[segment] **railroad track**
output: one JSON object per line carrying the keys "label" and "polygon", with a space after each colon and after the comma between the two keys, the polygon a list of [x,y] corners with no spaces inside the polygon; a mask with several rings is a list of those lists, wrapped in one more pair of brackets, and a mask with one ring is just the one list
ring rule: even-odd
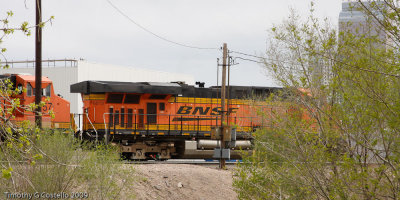
{"label": "railroad track", "polygon": [[[183,164],[202,165],[218,165],[220,161],[216,160],[208,161],[209,160],[195,159],[168,159],[170,160],[160,161],[156,160],[138,161],[127,161],[124,163],[129,164]],[[226,165],[233,165],[237,163],[236,159],[235,161],[226,161]]]}

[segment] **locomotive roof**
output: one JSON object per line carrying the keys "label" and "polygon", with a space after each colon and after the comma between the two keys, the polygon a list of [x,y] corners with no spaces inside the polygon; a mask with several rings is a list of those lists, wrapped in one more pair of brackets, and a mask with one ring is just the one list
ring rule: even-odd
{"label": "locomotive roof", "polygon": [[[98,93],[108,93],[112,92],[119,93],[135,93],[166,94],[177,95],[186,97],[220,98],[220,86],[215,86],[208,88],[199,88],[186,84],[172,83],[162,82],[164,83],[156,82],[125,82],[103,81],[83,81],[70,86],[71,93],[81,93],[85,94]],[[253,95],[262,96],[267,95],[281,89],[276,87],[268,87],[246,86],[230,86],[230,98],[241,98],[250,97]]]}
{"label": "locomotive roof", "polygon": [[[0,76],[0,80],[5,79],[10,79],[8,78],[14,79],[12,78],[18,77],[17,76],[26,81],[33,82],[35,81],[35,76],[33,75],[20,73],[18,74],[1,74]],[[42,83],[50,83],[52,82],[48,77],[42,76]]]}
{"label": "locomotive roof", "polygon": [[125,82],[103,81],[84,81],[71,85],[70,88],[71,93],[85,93],[83,94],[98,93],[118,92],[125,93],[145,93],[166,94],[181,94],[181,88],[179,84],[162,85],[155,83],[150,84],[147,82]]}

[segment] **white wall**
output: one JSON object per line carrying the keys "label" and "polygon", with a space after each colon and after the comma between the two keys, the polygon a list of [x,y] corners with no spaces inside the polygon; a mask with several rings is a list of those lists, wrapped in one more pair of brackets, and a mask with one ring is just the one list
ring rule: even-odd
{"label": "white wall", "polygon": [[193,76],[181,73],[172,73],[154,70],[145,69],[123,66],[96,63],[92,62],[82,61],[78,61],[78,81],[92,80],[113,81],[136,82],[162,82],[183,81],[190,85],[194,85],[195,81]]}

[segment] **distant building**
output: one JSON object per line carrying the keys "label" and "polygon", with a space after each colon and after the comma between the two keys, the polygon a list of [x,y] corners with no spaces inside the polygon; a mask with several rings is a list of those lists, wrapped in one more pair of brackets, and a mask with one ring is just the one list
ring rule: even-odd
{"label": "distant building", "polygon": [[[339,32],[348,33],[358,36],[364,35],[369,37],[374,36],[378,36],[379,40],[384,41],[386,40],[386,33],[381,27],[376,19],[366,14],[362,9],[362,5],[358,2],[342,2],[342,10],[339,16]],[[377,9],[370,9],[373,13],[378,19],[382,19],[383,15],[381,13],[374,11]],[[367,8],[371,8],[371,2],[362,2]],[[379,7],[384,8],[384,4],[377,2],[373,2]]]}
{"label": "distant building", "polygon": [[[55,93],[60,95],[70,102],[71,113],[82,113],[82,107],[83,105],[80,94],[74,94],[70,93],[70,85],[79,82],[89,80],[114,81],[135,82],[171,82],[180,81],[190,85],[195,85],[194,76],[186,74],[165,72],[161,71],[138,68],[117,65],[103,64],[78,60],[45,60],[42,64],[43,67],[42,72],[43,76],[46,76],[53,81]],[[35,74],[34,61],[16,61],[12,62],[9,62],[9,69],[0,69],[0,74],[17,74],[26,73],[34,75]]]}

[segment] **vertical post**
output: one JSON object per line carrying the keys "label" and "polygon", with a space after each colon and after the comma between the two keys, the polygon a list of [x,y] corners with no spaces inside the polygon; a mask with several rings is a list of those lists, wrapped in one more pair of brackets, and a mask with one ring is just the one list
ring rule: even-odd
{"label": "vertical post", "polygon": [[[226,75],[227,57],[227,45],[225,42],[223,45],[223,56],[222,75],[221,94],[221,130],[223,131],[224,122],[226,109],[225,108],[225,104],[226,86]],[[222,150],[225,148],[224,135],[222,132],[221,137],[221,153],[222,155]],[[225,168],[225,160],[224,160],[221,155],[220,162],[220,168],[223,169]]]}
{"label": "vertical post", "polygon": [[42,79],[41,81],[42,75],[42,61],[41,63],[42,57],[42,30],[41,25],[42,19],[41,4],[41,0],[36,0],[36,26],[35,51],[36,61],[35,59],[36,64],[35,69],[35,104],[38,106],[36,110],[35,120],[37,127],[42,128],[42,118],[40,114],[41,110],[41,108],[39,105],[41,101]]}

